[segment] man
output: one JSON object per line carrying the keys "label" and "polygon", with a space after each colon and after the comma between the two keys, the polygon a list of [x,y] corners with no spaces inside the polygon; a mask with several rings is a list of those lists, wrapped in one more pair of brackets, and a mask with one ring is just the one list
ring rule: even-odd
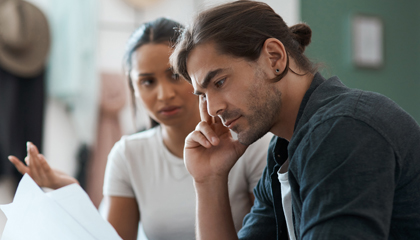
{"label": "man", "polygon": [[[252,1],[238,1],[216,7],[199,14],[191,28],[185,30],[171,58],[173,67],[193,85],[196,94],[200,95],[202,121],[187,138],[184,151],[185,163],[194,180],[197,196],[197,239],[237,239],[230,214],[227,176],[230,170],[247,146],[269,131],[276,135],[270,144],[266,168],[254,192],[256,199],[251,213],[245,218],[243,226],[238,235],[242,239],[420,239],[420,127],[410,116],[389,99],[379,94],[346,88],[336,76],[326,80],[317,71],[303,53],[306,46],[310,43],[311,31],[307,25],[301,24],[288,28],[282,19],[266,4]],[[229,129],[238,133],[238,139],[234,140],[229,133]]]}

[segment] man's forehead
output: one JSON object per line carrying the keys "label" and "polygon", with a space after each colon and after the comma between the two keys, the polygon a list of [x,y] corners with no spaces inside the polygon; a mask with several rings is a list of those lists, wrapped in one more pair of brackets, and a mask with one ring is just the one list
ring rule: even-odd
{"label": "man's forehead", "polygon": [[190,53],[187,59],[187,70],[194,88],[199,88],[203,81],[206,75],[210,72],[216,69],[220,68],[220,60],[221,56],[216,51],[214,44],[210,43],[204,43],[206,44],[201,44],[195,47]]}
{"label": "man's forehead", "polygon": [[203,43],[205,44],[200,44],[194,47],[188,55],[186,65],[187,63],[187,69],[193,72],[189,74],[193,74],[197,72],[197,67],[199,71],[199,69],[212,67],[213,65],[217,64],[219,59],[223,56],[222,55],[218,53],[215,47],[215,44],[211,43]]}

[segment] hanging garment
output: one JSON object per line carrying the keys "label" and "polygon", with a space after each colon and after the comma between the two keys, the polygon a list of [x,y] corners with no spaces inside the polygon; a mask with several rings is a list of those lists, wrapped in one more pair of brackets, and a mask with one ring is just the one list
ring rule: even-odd
{"label": "hanging garment", "polygon": [[26,154],[26,142],[31,141],[42,150],[42,140],[45,90],[44,92],[44,71],[33,77],[29,77],[25,78],[16,76],[5,70],[0,65],[0,175],[14,175],[20,179],[21,176],[9,161],[7,155],[13,155],[24,161]]}
{"label": "hanging garment", "polygon": [[44,108],[44,79],[45,65],[49,50],[50,44],[50,35],[48,22],[42,11],[32,4],[26,1],[0,1],[0,175],[13,175],[21,177],[6,157],[9,155],[14,155],[23,160],[26,155],[26,141],[33,141],[38,147],[42,148],[42,127]]}

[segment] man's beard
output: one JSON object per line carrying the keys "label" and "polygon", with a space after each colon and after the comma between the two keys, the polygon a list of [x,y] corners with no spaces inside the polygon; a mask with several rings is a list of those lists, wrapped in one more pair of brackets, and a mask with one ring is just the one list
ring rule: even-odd
{"label": "man's beard", "polygon": [[249,145],[253,143],[270,131],[274,124],[277,117],[281,109],[281,92],[275,87],[270,84],[270,80],[265,75],[258,71],[254,78],[254,84],[246,93],[247,104],[249,112],[245,115],[241,110],[234,110],[226,115],[235,116],[242,115],[248,122],[248,129],[241,129],[240,124],[236,125],[231,129],[238,134],[238,141],[245,145]]}

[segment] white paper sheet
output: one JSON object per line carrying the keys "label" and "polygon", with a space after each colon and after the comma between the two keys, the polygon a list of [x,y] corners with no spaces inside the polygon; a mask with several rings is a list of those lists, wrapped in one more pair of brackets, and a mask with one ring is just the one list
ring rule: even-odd
{"label": "white paper sheet", "polygon": [[29,239],[38,240],[54,240],[58,239],[67,240],[73,239],[94,240],[122,240],[109,223],[102,218],[86,194],[79,185],[75,184],[70,185],[48,193],[44,193],[26,173],[20,182],[12,204],[5,205],[1,205],[0,208],[5,214],[8,219],[2,236],[1,240],[25,240]]}

